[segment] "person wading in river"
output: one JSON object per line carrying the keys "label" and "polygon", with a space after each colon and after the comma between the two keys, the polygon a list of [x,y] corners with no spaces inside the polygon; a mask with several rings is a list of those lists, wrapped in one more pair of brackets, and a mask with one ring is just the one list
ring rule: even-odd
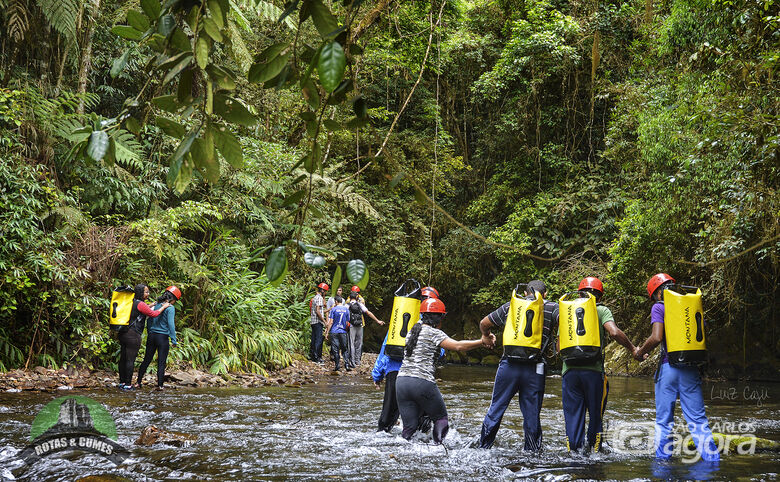
{"label": "person wading in river", "polygon": [[376,318],[374,314],[366,308],[365,304],[359,294],[359,287],[353,286],[349,296],[349,305],[350,319],[349,336],[350,358],[353,366],[359,366],[362,356],[362,346],[364,327],[364,315],[367,315],[380,325],[384,325],[384,322]]}
{"label": "person wading in river", "polygon": [[658,273],[650,279],[647,286],[648,295],[654,303],[651,309],[652,332],[646,341],[635,350],[634,358],[641,361],[661,343],[662,357],[656,374],[655,387],[656,419],[655,424],[655,454],[657,459],[669,459],[672,455],[674,438],[669,435],[673,429],[675,404],[679,396],[681,408],[694,442],[704,461],[715,462],[720,460],[705,411],[705,407],[701,387],[701,379],[698,366],[674,366],[670,364],[665,337],[665,329],[666,311],[664,303],[664,291],[673,287],[675,280],[666,273]]}
{"label": "person wading in river", "polygon": [[409,440],[417,429],[422,415],[428,415],[433,421],[433,441],[438,444],[446,437],[449,427],[446,407],[434,377],[434,364],[440,347],[450,350],[467,351],[484,345],[493,348],[496,336],[467,341],[457,341],[450,338],[439,328],[446,313],[445,305],[441,300],[430,298],[423,302],[421,306],[422,320],[415,325],[406,337],[405,357],[396,379],[396,394],[403,425],[402,437]]}
{"label": "person wading in river", "polygon": [[344,366],[347,371],[351,371],[351,367],[347,343],[347,327],[350,316],[348,308],[343,303],[344,301],[342,297],[338,295],[334,297],[334,304],[329,312],[327,324],[325,328],[325,338],[331,337],[331,357],[335,364],[334,370],[338,372],[340,363],[340,355],[343,356]]}
{"label": "person wading in river", "polygon": [[317,363],[322,363],[323,328],[326,322],[324,314],[324,304],[323,295],[330,287],[324,282],[317,285],[317,292],[310,302],[310,322],[312,330],[310,349],[310,360]]}
{"label": "person wading in river", "polygon": [[[387,338],[386,334],[372,371],[372,378],[377,389],[381,389],[381,382],[385,378],[385,387],[382,410],[378,422],[378,427],[377,431],[389,432],[396,423],[400,415],[396,394],[396,380],[402,361],[388,357],[385,353]],[[421,292],[423,301],[429,298],[439,298],[438,291],[431,287],[424,287]],[[430,419],[424,416],[420,424],[420,430],[426,433],[430,426]]]}
{"label": "person wading in river", "polygon": [[[604,291],[602,282],[596,277],[586,277],[579,284],[578,291],[584,294],[589,292],[595,298],[600,349],[596,357],[585,361],[567,361],[563,351],[562,382],[562,399],[568,450],[579,451],[583,448],[585,440],[585,414],[587,410],[589,418],[587,429],[587,447],[597,453],[601,448],[603,425],[603,419],[609,388],[603,365],[603,352],[606,345],[605,331],[633,355],[635,347],[623,332],[619,329],[609,308],[600,304]],[[559,334],[558,341],[560,346],[564,330],[563,325],[564,309],[560,307]]]}
{"label": "person wading in river", "polygon": [[181,292],[177,286],[169,286],[158,299],[155,309],[160,308],[164,302],[172,305],[156,317],[149,317],[147,327],[147,341],[144,359],[139,369],[137,383],[137,387],[141,387],[146,371],[156,351],[158,356],[157,365],[157,389],[162,390],[170,345],[169,338],[174,347],[178,345],[175,328],[175,308],[172,304],[181,299]]}
{"label": "person wading in river", "polygon": [[120,344],[119,377],[120,382],[118,388],[125,390],[133,390],[132,379],[134,368],[134,364],[141,346],[141,339],[147,316],[156,317],[170,306],[170,303],[163,303],[158,310],[152,310],[145,302],[150,293],[148,287],[144,284],[137,284],[134,289],[135,293],[129,324],[119,329],[118,336]]}
{"label": "person wading in river", "polygon": [[[531,451],[540,450],[542,445],[542,429],[540,421],[540,412],[544,396],[546,368],[544,354],[550,345],[558,324],[558,304],[554,302],[543,302],[543,323],[541,333],[541,347],[538,353],[532,357],[514,358],[507,355],[506,348],[496,373],[491,403],[483,423],[479,443],[480,448],[490,448],[493,444],[504,414],[513,397],[517,393],[520,408],[523,415],[524,442],[524,450]],[[492,328],[506,329],[511,302],[507,302],[481,320],[480,327],[485,343],[490,335]],[[525,296],[530,297],[537,293],[543,298],[546,294],[546,285],[540,280],[533,280],[527,284]]]}

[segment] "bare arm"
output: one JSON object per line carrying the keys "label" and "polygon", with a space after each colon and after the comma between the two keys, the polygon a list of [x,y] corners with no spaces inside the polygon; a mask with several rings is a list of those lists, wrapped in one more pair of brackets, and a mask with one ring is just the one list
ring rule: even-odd
{"label": "bare arm", "polygon": [[640,361],[645,359],[649,353],[659,345],[663,339],[664,331],[663,323],[653,323],[651,335],[646,340],[635,352],[635,358]]}
{"label": "bare arm", "polygon": [[330,330],[330,329],[333,323],[333,319],[329,317],[326,323],[326,325],[324,329],[325,333],[325,337],[327,340]]}
{"label": "bare arm", "polygon": [[[448,337],[440,343],[440,347],[441,347],[447,350],[460,351],[466,351],[478,348],[484,345],[483,341],[482,339],[474,340],[464,340],[458,341]],[[495,341],[495,336],[491,334],[490,338],[494,344]]]}
{"label": "bare arm", "polygon": [[491,349],[495,347],[495,336],[491,334],[491,329],[496,326],[491,322],[487,316],[480,321],[479,325],[480,331],[482,335],[482,343],[486,346]]}
{"label": "bare arm", "polygon": [[623,346],[633,355],[635,351],[635,347],[631,341],[627,337],[623,331],[619,329],[614,321],[609,321],[603,325],[605,329],[613,339]]}
{"label": "bare arm", "polygon": [[377,323],[380,325],[384,325],[385,323],[382,321],[376,318],[374,314],[370,311],[367,310],[365,313]]}

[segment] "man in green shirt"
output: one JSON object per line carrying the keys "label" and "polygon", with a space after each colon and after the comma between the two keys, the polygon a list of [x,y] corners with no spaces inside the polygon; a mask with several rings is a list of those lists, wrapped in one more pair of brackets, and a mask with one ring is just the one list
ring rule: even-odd
{"label": "man in green shirt", "polygon": [[[592,447],[594,452],[600,451],[603,427],[603,416],[609,388],[603,365],[603,353],[606,342],[605,331],[615,340],[622,345],[633,355],[635,347],[623,332],[617,326],[610,310],[605,306],[597,304],[596,309],[600,326],[601,351],[598,357],[586,363],[571,366],[564,360],[562,372],[562,398],[568,450],[577,452],[583,448],[585,431],[585,413],[588,412],[589,419],[587,433],[588,451]],[[602,281],[594,277],[587,277],[581,281],[578,289],[592,294],[599,303],[604,293]]]}

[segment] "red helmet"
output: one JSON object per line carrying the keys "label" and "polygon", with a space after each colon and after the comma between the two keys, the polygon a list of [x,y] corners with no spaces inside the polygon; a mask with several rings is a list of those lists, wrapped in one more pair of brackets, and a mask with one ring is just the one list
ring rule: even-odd
{"label": "red helmet", "polygon": [[578,290],[593,289],[598,291],[603,294],[604,292],[603,285],[601,281],[597,278],[593,277],[586,277],[581,281],[579,285]]}
{"label": "red helmet", "polygon": [[329,289],[329,285],[323,282],[323,283],[318,284],[317,287],[324,290],[324,291],[328,291]]}
{"label": "red helmet", "polygon": [[420,310],[421,313],[446,313],[446,309],[444,303],[440,300],[436,298],[428,298],[422,302]]}
{"label": "red helmet", "polygon": [[360,292],[360,288],[356,285],[354,285],[351,287],[351,291],[359,293]]}
{"label": "red helmet", "polygon": [[647,287],[648,297],[652,298],[654,292],[663,284],[669,281],[674,282],[676,281],[669,275],[665,273],[659,273],[650,278],[648,282]]}
{"label": "red helmet", "polygon": [[171,292],[176,299],[178,301],[181,297],[181,292],[179,288],[173,285],[168,287],[167,287],[165,291]]}
{"label": "red helmet", "polygon": [[438,299],[439,295],[438,291],[434,288],[429,286],[425,286],[427,287],[422,288],[421,295],[422,293],[423,298],[434,298]]}

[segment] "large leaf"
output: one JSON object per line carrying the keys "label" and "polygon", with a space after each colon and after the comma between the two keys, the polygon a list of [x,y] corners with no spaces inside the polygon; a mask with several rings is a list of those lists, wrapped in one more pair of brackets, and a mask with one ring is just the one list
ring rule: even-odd
{"label": "large leaf", "polygon": [[331,12],[329,8],[320,0],[310,0],[306,2],[313,21],[318,32],[324,38],[332,34],[338,30],[338,22],[335,16]]}
{"label": "large leaf", "polygon": [[285,273],[287,265],[286,251],[284,246],[278,246],[272,250],[266,263],[265,270],[267,278],[272,282],[277,281]]}
{"label": "large leaf", "polygon": [[163,85],[166,84],[178,75],[183,70],[189,66],[193,59],[192,55],[187,55],[173,67],[170,70],[166,75],[163,80]]}
{"label": "large leaf", "polygon": [[142,32],[146,31],[150,25],[149,18],[136,10],[130,9],[127,13],[127,21],[129,25]]}
{"label": "large leaf", "polygon": [[176,113],[181,107],[177,100],[177,96],[173,95],[166,95],[153,98],[151,102],[162,109],[172,113]]}
{"label": "large leaf", "polygon": [[245,106],[238,100],[228,96],[218,94],[214,96],[214,112],[222,117],[229,122],[246,126],[251,126],[257,123],[257,118],[249,112]]}
{"label": "large leaf", "polygon": [[198,39],[196,44],[195,53],[196,62],[201,69],[205,69],[208,64],[209,53],[210,49],[210,45],[209,40],[205,37],[200,36]]}
{"label": "large leaf", "polygon": [[206,180],[213,184],[217,182],[220,176],[219,163],[216,157],[213,143],[210,143],[208,137],[204,138],[198,138],[194,140],[191,150],[191,154],[196,167],[203,175]]}
{"label": "large leaf", "polygon": [[169,136],[177,138],[181,138],[185,135],[186,131],[185,127],[178,123],[174,121],[167,118],[161,116],[157,116],[155,122],[156,125],[165,132]]}
{"label": "large leaf", "polygon": [[192,129],[189,133],[181,142],[171,158],[171,163],[181,160],[190,150],[193,143],[198,133],[198,129]]}
{"label": "large leaf", "polygon": [[366,269],[365,274],[363,278],[360,282],[357,283],[357,286],[362,290],[364,290],[367,286],[369,282],[369,271],[366,265]]}
{"label": "large leaf", "polygon": [[214,144],[226,161],[232,166],[236,168],[240,168],[244,166],[243,151],[240,142],[236,136],[224,127],[213,126],[208,129],[212,133],[214,140]]}
{"label": "large leaf", "polygon": [[349,261],[346,268],[346,273],[348,278],[350,282],[357,285],[363,278],[366,274],[367,270],[365,263],[359,259],[354,259]]}
{"label": "large leaf", "polygon": [[130,49],[124,51],[122,55],[113,61],[112,66],[110,72],[110,76],[113,78],[117,77],[122,71],[125,67],[127,63],[130,53]]}
{"label": "large leaf", "polygon": [[331,288],[333,292],[336,292],[341,283],[342,274],[342,270],[340,266],[337,266],[332,279],[332,286]]}
{"label": "large leaf", "polygon": [[90,135],[86,151],[86,154],[92,159],[99,162],[105,156],[109,146],[109,136],[105,131],[99,130],[100,131],[95,131]]}
{"label": "large leaf", "polygon": [[166,14],[159,19],[158,26],[158,33],[165,37],[166,37],[172,32],[176,25],[176,20],[172,14]]}
{"label": "large leaf", "polygon": [[123,38],[130,40],[138,41],[142,38],[143,32],[138,30],[133,27],[124,25],[118,25],[113,27],[110,31],[116,35]]}
{"label": "large leaf", "polygon": [[326,259],[322,256],[311,252],[304,253],[304,262],[308,265],[317,268],[323,267],[326,263]]}
{"label": "large leaf", "polygon": [[140,3],[142,9],[147,16],[152,19],[156,19],[159,17],[161,10],[161,5],[159,0],[141,0]]}
{"label": "large leaf", "polygon": [[328,92],[333,92],[340,84],[345,72],[346,64],[346,57],[342,46],[337,42],[333,41],[325,45],[320,54],[317,68],[322,86]]}
{"label": "large leaf", "polygon": [[276,56],[266,63],[255,63],[250,67],[248,75],[248,81],[255,83],[262,83],[272,79],[278,75],[284,68],[287,64],[290,54],[280,56]]}

